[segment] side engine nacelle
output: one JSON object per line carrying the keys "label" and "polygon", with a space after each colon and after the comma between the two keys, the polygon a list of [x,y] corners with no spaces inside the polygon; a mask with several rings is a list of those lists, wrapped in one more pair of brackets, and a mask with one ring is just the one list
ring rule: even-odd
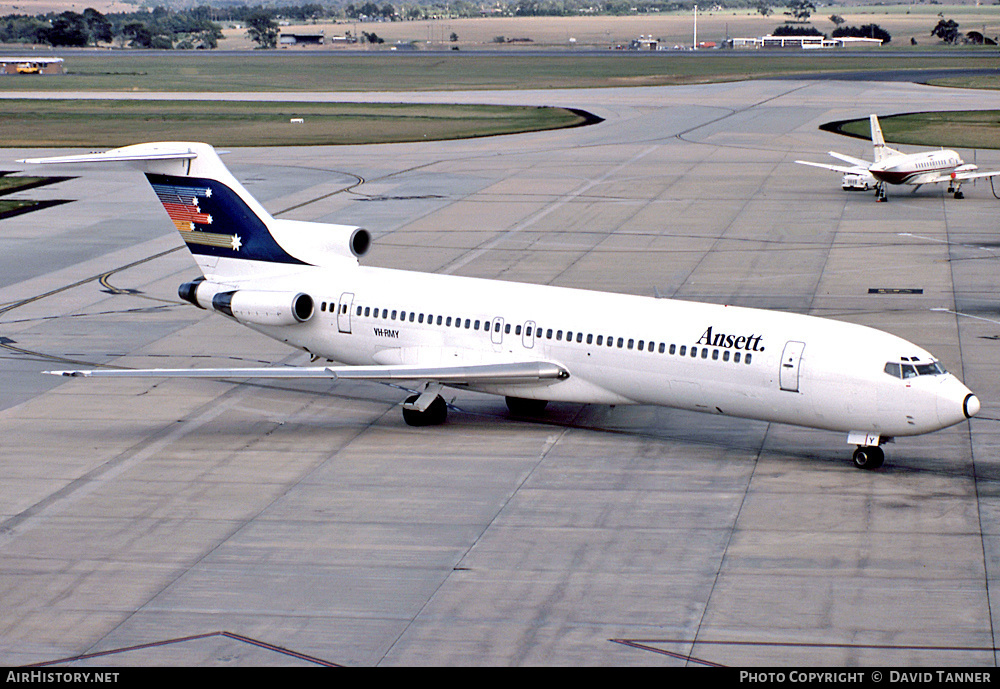
{"label": "side engine nacelle", "polygon": [[211,309],[247,324],[274,326],[292,325],[310,320],[315,313],[315,303],[310,295],[300,292],[281,292],[254,290],[231,290],[199,278],[194,281],[182,284],[178,289],[179,297],[203,309]]}
{"label": "side engine nacelle", "polygon": [[291,254],[310,264],[317,265],[335,265],[346,258],[355,261],[366,254],[371,247],[372,239],[369,231],[361,227],[280,219],[275,219],[269,224],[269,228],[280,245]]}

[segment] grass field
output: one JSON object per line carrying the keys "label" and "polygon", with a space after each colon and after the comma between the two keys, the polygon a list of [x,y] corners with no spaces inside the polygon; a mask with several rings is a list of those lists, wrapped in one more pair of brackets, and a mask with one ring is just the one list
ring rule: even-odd
{"label": "grass field", "polygon": [[779,54],[738,51],[683,52],[669,51],[650,53],[626,52],[571,54],[560,52],[526,55],[514,53],[437,53],[262,51],[248,54],[189,52],[166,53],[132,52],[85,52],[65,54],[67,74],[50,76],[0,76],[0,87],[5,91],[244,92],[391,91],[601,87],[644,85],[669,85],[729,81],[808,73],[895,69],[997,68],[997,51],[956,51],[954,55],[929,55],[905,51],[882,54],[797,50]]}
{"label": "grass field", "polygon": [[[893,33],[893,44],[880,50],[790,51],[780,53],[727,50],[637,52],[593,49],[621,46],[640,34],[656,36],[665,44],[691,45],[694,16],[687,11],[634,17],[497,18],[286,27],[284,31],[324,31],[327,36],[376,31],[387,43],[350,50],[330,46],[236,53],[252,46],[242,30],[229,29],[219,51],[65,51],[67,75],[0,77],[0,89],[6,92],[214,93],[415,91],[578,88],[691,84],[810,74],[891,70],[997,69],[998,50],[944,47],[928,34],[941,15],[958,20],[963,30],[979,29],[989,36],[1000,33],[1000,5],[980,6],[829,6],[814,15],[812,25],[828,33],[834,26],[827,16],[836,12],[850,25],[876,23]],[[38,101],[0,101],[0,135],[7,146],[112,146],[139,140],[199,138],[221,146],[359,143],[468,137],[578,125],[579,115],[560,110],[315,104],[105,101]],[[720,41],[727,36],[751,36],[765,34],[784,21],[780,14],[765,18],[750,10],[700,12],[698,40]],[[990,134],[997,124],[955,118],[939,124],[910,125],[908,142],[930,145],[998,145]],[[940,80],[936,84],[997,89],[1000,79],[990,76]],[[497,37],[525,39],[525,44],[496,43]],[[303,125],[290,125],[293,116],[305,119]],[[416,49],[392,51],[397,45]]]}
{"label": "grass field", "polygon": [[[476,137],[577,126],[587,121],[584,115],[562,108],[517,107],[474,105],[355,104],[182,101],[38,100],[0,100],[0,135],[6,146],[28,147],[45,146],[119,146],[142,140],[200,140],[219,146],[259,145],[263,146],[380,143]],[[291,119],[302,119],[303,123],[292,123]]]}
{"label": "grass field", "polygon": [[[929,145],[956,148],[1000,149],[1000,111],[989,110],[985,111],[917,113],[880,117],[879,121],[887,141],[899,144]],[[868,117],[847,123],[840,127],[842,132],[870,141],[870,125]]]}

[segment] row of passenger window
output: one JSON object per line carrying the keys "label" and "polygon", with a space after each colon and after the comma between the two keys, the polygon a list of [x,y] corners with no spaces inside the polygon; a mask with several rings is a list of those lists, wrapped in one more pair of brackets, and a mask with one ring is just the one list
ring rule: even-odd
{"label": "row of passenger window", "polygon": [[[748,364],[752,363],[752,352],[731,352],[727,349],[670,344],[639,339],[599,335],[548,328],[544,328],[529,324],[521,325],[513,326],[513,334],[519,337],[544,339],[623,349],[706,359]],[[358,305],[355,312],[358,317],[461,328],[487,332],[492,328],[494,332],[499,333],[502,325],[501,319],[488,320],[419,313],[410,311]],[[502,326],[504,334],[512,334],[512,325],[508,323]],[[322,302],[321,311],[327,311],[327,302]],[[335,311],[334,303],[329,303],[329,312]]]}

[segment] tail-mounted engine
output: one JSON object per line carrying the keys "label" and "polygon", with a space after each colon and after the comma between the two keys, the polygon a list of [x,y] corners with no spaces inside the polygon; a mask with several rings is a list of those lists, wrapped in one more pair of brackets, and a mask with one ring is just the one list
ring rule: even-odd
{"label": "tail-mounted engine", "polygon": [[199,278],[194,281],[182,284],[177,290],[180,298],[200,308],[214,310],[246,324],[273,326],[292,325],[310,320],[315,312],[315,303],[310,295],[300,292],[280,292],[256,290],[231,290]]}

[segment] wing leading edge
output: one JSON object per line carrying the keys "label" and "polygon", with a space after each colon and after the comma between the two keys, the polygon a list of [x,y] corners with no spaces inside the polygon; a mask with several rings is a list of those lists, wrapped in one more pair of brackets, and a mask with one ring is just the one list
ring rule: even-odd
{"label": "wing leading edge", "polygon": [[46,374],[74,377],[137,378],[141,377],[238,379],[261,378],[321,378],[393,382],[402,381],[429,381],[453,386],[460,385],[471,386],[493,384],[515,385],[535,383],[546,380],[566,380],[570,374],[563,366],[549,362],[532,361],[526,362],[456,366],[421,366],[399,365],[377,366],[339,366],[263,368],[159,369],[114,369],[45,371]]}

